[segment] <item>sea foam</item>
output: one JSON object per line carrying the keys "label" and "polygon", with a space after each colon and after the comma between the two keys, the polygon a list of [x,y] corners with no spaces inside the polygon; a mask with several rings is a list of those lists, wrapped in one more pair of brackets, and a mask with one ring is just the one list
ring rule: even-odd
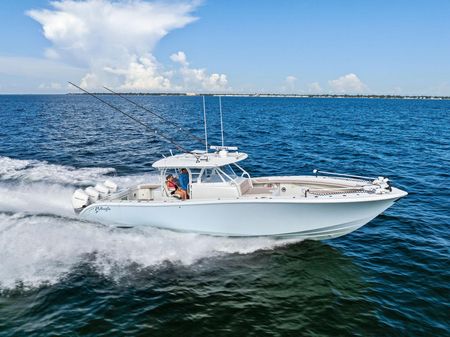
{"label": "sea foam", "polygon": [[167,262],[175,264],[190,265],[204,258],[209,258],[231,253],[246,254],[263,249],[269,249],[289,242],[267,238],[227,238],[175,232],[153,228],[137,229],[120,229],[69,219],[46,216],[0,213],[0,288],[7,289],[13,288],[20,284],[26,287],[35,287],[45,284],[57,283],[75,267],[86,260],[94,266],[97,272],[112,278],[121,277],[130,265],[137,264],[142,268],[159,266]]}

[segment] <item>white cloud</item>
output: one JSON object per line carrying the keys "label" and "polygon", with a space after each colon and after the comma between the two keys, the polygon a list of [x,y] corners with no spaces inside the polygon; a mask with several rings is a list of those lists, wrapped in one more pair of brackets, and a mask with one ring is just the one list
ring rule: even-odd
{"label": "white cloud", "polygon": [[287,84],[292,85],[294,85],[297,80],[298,79],[294,76],[290,75],[288,76],[287,76],[285,80]]}
{"label": "white cloud", "polygon": [[312,94],[317,94],[322,92],[322,89],[319,83],[317,82],[313,82],[308,85],[308,92]]}
{"label": "white cloud", "polygon": [[328,83],[333,92],[341,94],[350,94],[366,92],[368,87],[353,73],[351,73],[346,75],[342,76],[337,79],[328,81]]}
{"label": "white cloud", "polygon": [[283,84],[280,89],[281,89],[281,92],[288,93],[294,93],[295,90],[296,92],[296,87],[297,77],[293,76],[294,75],[290,75],[286,77]]}
{"label": "white cloud", "polygon": [[80,83],[87,88],[98,88],[103,85],[107,85],[132,90],[167,90],[171,88],[171,83],[168,74],[153,56],[152,52],[157,42],[174,29],[181,28],[197,19],[192,14],[198,5],[199,1],[157,2],[145,2],[141,0],[126,1],[96,0],[77,1],[71,0],[51,1],[52,9],[36,10],[31,10],[26,13],[42,25],[44,35],[54,46],[45,52],[47,57],[54,59],[58,57],[68,63],[87,69],[86,73]]}
{"label": "white cloud", "polygon": [[292,93],[295,89],[296,84],[297,80],[298,79],[294,76],[290,75],[286,77],[285,81],[286,85],[285,89],[291,91]]}
{"label": "white cloud", "polygon": [[228,85],[228,80],[226,74],[220,74],[216,73],[208,74],[205,68],[191,68],[186,56],[184,52],[180,51],[169,56],[173,62],[180,64],[181,68],[179,69],[179,73],[181,74],[184,85],[184,89],[195,90],[203,89],[209,91],[224,91],[229,90]]}
{"label": "white cloud", "polygon": [[[150,54],[138,58],[134,57],[133,58],[126,68],[105,68],[106,71],[112,74],[120,75],[124,78],[124,82],[120,85],[120,89],[131,90],[145,90],[149,88],[156,88],[162,90],[167,90],[171,89],[171,84],[167,74],[164,73],[154,57]],[[84,78],[86,85],[88,85],[88,79]]]}
{"label": "white cloud", "polygon": [[170,56],[170,58],[173,62],[181,64],[182,66],[186,66],[190,65],[188,64],[186,56],[184,52],[180,51],[176,53],[175,53]]}

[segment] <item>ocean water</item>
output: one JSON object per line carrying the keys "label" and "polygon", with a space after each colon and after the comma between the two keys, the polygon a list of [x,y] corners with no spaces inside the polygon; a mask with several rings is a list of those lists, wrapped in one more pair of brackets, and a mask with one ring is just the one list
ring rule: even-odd
{"label": "ocean water", "polygon": [[[175,148],[94,99],[83,95],[37,96],[5,96],[0,96],[0,336],[135,336],[266,336],[450,336],[450,265],[449,261],[450,191],[450,101],[421,100],[267,98],[223,98],[225,137],[227,145],[237,145],[251,156],[243,164],[253,176],[280,174],[308,174],[315,168],[331,171],[390,177],[395,185],[409,192],[408,196],[358,231],[344,237],[327,241],[283,241],[266,238],[232,239],[180,233],[155,229],[118,229],[77,220],[71,209],[70,196],[75,189],[109,178],[121,185],[156,179],[151,163]],[[201,97],[169,97],[131,96],[138,102],[202,135]],[[201,148],[176,130],[117,97],[101,96],[124,110],[171,135],[188,149]],[[218,144],[220,140],[217,98],[207,97],[209,139]]]}

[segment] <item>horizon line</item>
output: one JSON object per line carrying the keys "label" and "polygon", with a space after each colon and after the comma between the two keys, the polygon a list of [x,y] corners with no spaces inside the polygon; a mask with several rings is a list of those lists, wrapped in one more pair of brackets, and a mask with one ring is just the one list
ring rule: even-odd
{"label": "horizon line", "polygon": [[[245,97],[264,97],[297,98],[360,98],[383,99],[427,99],[446,100],[450,100],[450,96],[434,95],[410,95],[388,94],[298,94],[268,93],[218,93],[178,92],[117,92],[117,94],[124,95],[164,96],[180,96],[189,97],[202,96]],[[0,96],[13,95],[87,95],[86,93],[78,92],[67,92],[65,93],[0,93]],[[92,94],[99,95],[113,95],[115,94],[104,92],[92,92]]]}

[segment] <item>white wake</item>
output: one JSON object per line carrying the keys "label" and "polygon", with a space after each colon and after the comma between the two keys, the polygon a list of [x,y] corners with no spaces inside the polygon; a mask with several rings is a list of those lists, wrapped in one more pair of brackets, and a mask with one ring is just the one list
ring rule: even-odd
{"label": "white wake", "polygon": [[[107,179],[114,170],[110,168],[92,168],[78,169],[36,161],[16,160],[0,156],[0,290],[13,288],[20,284],[26,287],[36,287],[42,284],[51,284],[59,281],[89,256],[96,256],[91,262],[98,272],[113,277],[117,270],[125,270],[128,265],[137,264],[142,267],[157,266],[167,262],[186,265],[192,264],[204,258],[231,253],[247,254],[262,249],[269,249],[289,242],[264,238],[234,239],[193,234],[179,233],[152,228],[140,229],[118,229],[77,220],[70,203],[71,194],[77,186],[93,183]],[[120,186],[158,178],[149,175],[112,177]]]}

